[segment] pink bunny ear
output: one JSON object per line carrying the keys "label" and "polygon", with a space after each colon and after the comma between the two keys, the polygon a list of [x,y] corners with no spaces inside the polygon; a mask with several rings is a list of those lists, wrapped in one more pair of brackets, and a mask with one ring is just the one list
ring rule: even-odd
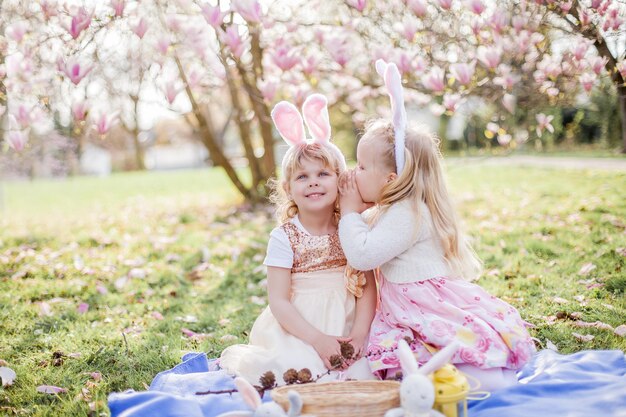
{"label": "pink bunny ear", "polygon": [[328,103],[326,97],[320,94],[312,94],[304,102],[302,111],[305,123],[315,143],[322,143],[330,141],[331,128],[329,120],[328,108],[327,107]]}
{"label": "pink bunny ear", "polygon": [[262,402],[260,396],[256,390],[248,381],[240,377],[236,377],[234,382],[239,392],[244,400],[251,408],[255,409],[259,407]]}
{"label": "pink bunny ear", "polygon": [[281,101],[272,109],[271,116],[275,125],[280,134],[287,143],[292,146],[305,142],[304,127],[302,118],[296,107],[292,104],[285,101]]}
{"label": "pink bunny ear", "polygon": [[460,343],[455,340],[447,346],[436,353],[432,357],[429,361],[420,368],[418,372],[425,375],[429,374],[435,371],[440,368],[451,360],[451,359],[460,347]]}
{"label": "pink bunny ear", "polygon": [[412,374],[418,373],[418,365],[413,353],[410,348],[407,342],[403,339],[398,341],[398,345],[397,354],[405,377]]}

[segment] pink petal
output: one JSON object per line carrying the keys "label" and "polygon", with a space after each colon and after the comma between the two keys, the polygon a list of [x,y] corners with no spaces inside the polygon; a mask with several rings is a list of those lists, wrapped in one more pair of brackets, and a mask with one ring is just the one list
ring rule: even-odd
{"label": "pink petal", "polygon": [[16,373],[11,368],[5,367],[0,367],[0,378],[2,381],[2,385],[3,387],[12,385],[14,381],[16,378]]}
{"label": "pink petal", "polygon": [[89,304],[82,302],[77,307],[77,311],[79,314],[83,314],[87,312],[89,308]]}
{"label": "pink petal", "polygon": [[45,385],[41,385],[36,388],[37,392],[39,392],[49,394],[56,394],[63,393],[67,392],[67,390],[63,388],[55,386]]}
{"label": "pink petal", "polygon": [[162,314],[159,312],[156,311],[152,312],[151,316],[157,320],[163,320],[164,318]]}
{"label": "pink petal", "polygon": [[626,325],[621,325],[614,329],[614,333],[619,336],[623,336],[622,337],[626,336]]}
{"label": "pink petal", "polygon": [[585,263],[581,268],[578,273],[580,275],[587,275],[592,271],[596,269],[596,266],[592,263]]}

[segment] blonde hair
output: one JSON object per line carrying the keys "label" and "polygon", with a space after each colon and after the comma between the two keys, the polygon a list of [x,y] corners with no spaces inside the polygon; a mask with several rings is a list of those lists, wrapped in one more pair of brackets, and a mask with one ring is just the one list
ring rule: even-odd
{"label": "blonde hair", "polygon": [[[420,216],[420,201],[424,202],[431,213],[435,232],[439,239],[443,249],[445,258],[454,275],[469,280],[477,278],[482,268],[481,262],[462,232],[452,201],[447,189],[441,165],[441,154],[439,148],[440,140],[425,129],[407,126],[405,138],[405,166],[395,179],[386,184],[382,189],[377,212],[373,217],[373,221],[392,204],[407,199],[411,202],[417,218]],[[378,161],[392,172],[396,172],[394,141],[394,129],[390,120],[379,119],[368,122],[361,141],[376,141],[382,145]]]}
{"label": "blonde hair", "polygon": [[[304,143],[289,148],[282,161],[282,180],[275,178],[270,179],[269,183],[272,191],[270,195],[270,201],[276,205],[276,215],[277,221],[281,224],[292,218],[298,214],[298,208],[294,200],[289,198],[285,189],[285,185],[288,184],[295,172],[302,167],[302,161],[306,159],[311,160],[318,160],[322,162],[324,166],[332,170],[338,176],[346,169],[345,158],[338,148],[332,144],[321,145],[316,143]],[[339,211],[338,204],[335,204],[334,214],[336,223],[338,223],[339,217]]]}

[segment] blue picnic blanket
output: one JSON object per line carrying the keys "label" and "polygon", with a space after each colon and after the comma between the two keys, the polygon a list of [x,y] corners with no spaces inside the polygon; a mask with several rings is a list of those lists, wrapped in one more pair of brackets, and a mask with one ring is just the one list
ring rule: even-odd
{"label": "blue picnic blanket", "polygon": [[[536,354],[533,358],[518,374],[519,384],[493,393],[486,400],[469,402],[469,417],[517,417],[540,416],[544,417],[579,416],[626,417],[626,358],[623,352],[618,350],[602,351],[583,351],[568,355],[562,355],[550,350],[543,350]],[[215,365],[215,360],[209,360],[204,353],[192,353],[184,356],[180,364],[169,370],[159,373],[152,382],[148,391],[113,393],[109,396],[108,402],[112,417],[214,417],[226,411],[249,409],[238,394],[194,395],[200,391],[212,391],[234,389],[233,379]],[[263,400],[270,400],[267,392]]]}

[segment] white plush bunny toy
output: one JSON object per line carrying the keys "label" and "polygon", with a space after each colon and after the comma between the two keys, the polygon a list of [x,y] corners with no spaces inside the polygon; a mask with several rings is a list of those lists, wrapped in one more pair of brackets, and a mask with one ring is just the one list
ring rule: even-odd
{"label": "white plush bunny toy", "polygon": [[384,417],[446,417],[438,411],[432,409],[435,398],[435,388],[428,375],[446,364],[452,357],[459,348],[459,342],[454,342],[439,351],[425,364],[419,368],[413,353],[406,341],[402,339],[398,344],[398,355],[404,375],[400,388],[401,407],[389,410]]}
{"label": "white plush bunny toy", "polygon": [[300,417],[303,403],[299,394],[295,391],[289,391],[288,396],[290,407],[287,413],[283,410],[281,406],[274,402],[269,402],[263,403],[259,394],[255,388],[246,380],[238,376],[234,381],[239,392],[244,400],[254,411],[234,411],[221,414],[217,417]]}

